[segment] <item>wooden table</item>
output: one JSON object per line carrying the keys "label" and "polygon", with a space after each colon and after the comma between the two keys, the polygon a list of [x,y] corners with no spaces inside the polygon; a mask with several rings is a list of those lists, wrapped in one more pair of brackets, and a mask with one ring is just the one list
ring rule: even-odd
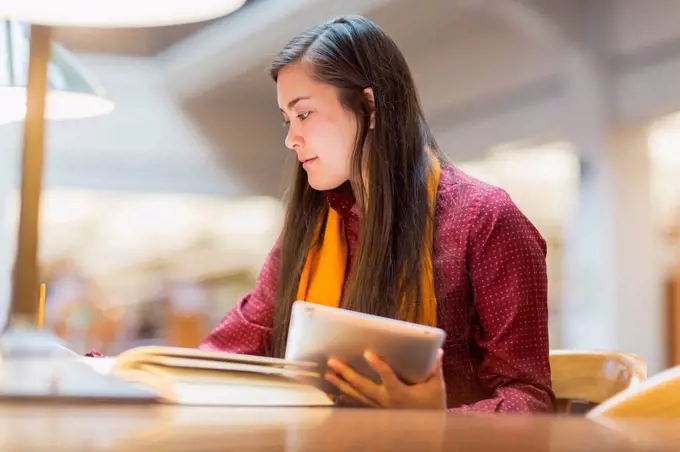
{"label": "wooden table", "polygon": [[307,409],[178,407],[161,405],[89,405],[4,402],[0,404],[0,451],[211,451],[247,450],[266,451],[423,451],[463,450],[491,452],[496,451],[647,451],[680,450],[680,422],[664,421],[630,421],[605,425],[580,418],[562,418],[549,416],[475,415],[457,415],[434,412],[392,411],[365,409]]}

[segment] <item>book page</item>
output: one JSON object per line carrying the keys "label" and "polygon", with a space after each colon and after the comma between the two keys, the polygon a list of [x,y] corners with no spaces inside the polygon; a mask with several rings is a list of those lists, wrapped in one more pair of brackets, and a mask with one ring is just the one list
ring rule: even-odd
{"label": "book page", "polygon": [[116,362],[116,358],[106,357],[108,358],[100,357],[87,357],[83,358],[84,362],[98,373],[106,375],[110,373]]}
{"label": "book page", "polygon": [[170,356],[156,355],[147,357],[143,360],[131,361],[120,363],[116,363],[115,370],[122,371],[129,369],[135,369],[141,365],[152,364],[161,365],[169,370],[174,368],[193,369],[197,370],[202,369],[220,371],[249,372],[256,373],[278,375],[282,375],[297,378],[320,378],[320,373],[307,370],[288,369],[290,368],[276,366],[272,367],[247,363],[209,360],[183,358]]}
{"label": "book page", "polygon": [[116,367],[124,367],[126,362],[139,361],[148,361],[148,356],[159,356],[191,358],[197,360],[221,361],[247,363],[263,366],[294,367],[314,369],[317,365],[316,363],[287,360],[278,358],[274,358],[246,355],[242,355],[224,352],[218,352],[201,350],[192,348],[188,348],[157,346],[144,346],[130,349],[120,354],[116,359],[117,363]]}
{"label": "book page", "polygon": [[120,376],[130,381],[135,380],[150,387],[168,402],[186,405],[256,406],[330,406],[334,404],[327,394],[313,386],[298,382],[297,380],[280,375],[238,371],[219,371],[207,369],[187,368],[174,368],[158,365],[141,364],[133,370],[120,372]]}

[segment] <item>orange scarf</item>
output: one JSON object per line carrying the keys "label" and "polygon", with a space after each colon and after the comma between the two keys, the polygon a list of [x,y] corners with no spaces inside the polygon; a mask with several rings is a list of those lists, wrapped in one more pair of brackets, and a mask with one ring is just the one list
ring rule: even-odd
{"label": "orange scarf", "polygon": [[[301,275],[296,299],[333,307],[340,307],[348,256],[348,249],[344,227],[340,215],[334,210],[329,208],[327,215],[323,241],[320,247],[313,245],[308,252]],[[437,326],[437,302],[435,293],[433,260],[430,252],[434,237],[434,225],[429,222],[423,244],[421,292],[423,301],[421,311],[415,320],[408,315],[403,315],[404,320],[431,326]],[[432,171],[428,181],[428,198],[430,210],[434,219],[434,211],[440,176],[440,166],[436,157],[429,152]],[[324,221],[320,221],[312,243],[316,243],[321,225]]]}

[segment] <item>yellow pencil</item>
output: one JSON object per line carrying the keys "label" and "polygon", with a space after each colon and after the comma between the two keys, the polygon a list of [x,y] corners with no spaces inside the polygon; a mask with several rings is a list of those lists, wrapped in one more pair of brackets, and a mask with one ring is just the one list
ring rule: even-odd
{"label": "yellow pencil", "polygon": [[43,330],[44,320],[45,307],[46,289],[46,284],[42,283],[40,285],[40,298],[39,303],[38,324],[39,328]]}

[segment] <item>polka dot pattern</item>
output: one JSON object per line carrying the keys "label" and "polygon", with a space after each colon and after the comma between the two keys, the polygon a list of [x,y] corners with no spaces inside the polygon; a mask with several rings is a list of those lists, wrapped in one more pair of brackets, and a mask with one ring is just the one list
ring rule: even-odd
{"label": "polka dot pattern", "polygon": [[[538,231],[520,211],[505,191],[472,178],[451,166],[443,166],[436,208],[435,269],[439,327],[448,332],[444,348],[443,370],[446,382],[449,410],[461,412],[551,412],[556,401],[551,386],[549,358],[546,257],[546,245]],[[279,264],[279,248],[277,243],[266,260],[255,288],[243,297],[202,344],[200,348],[258,355],[263,353],[271,332]],[[348,187],[344,186],[328,194],[329,203],[345,220],[351,260],[357,250],[360,216]]]}

